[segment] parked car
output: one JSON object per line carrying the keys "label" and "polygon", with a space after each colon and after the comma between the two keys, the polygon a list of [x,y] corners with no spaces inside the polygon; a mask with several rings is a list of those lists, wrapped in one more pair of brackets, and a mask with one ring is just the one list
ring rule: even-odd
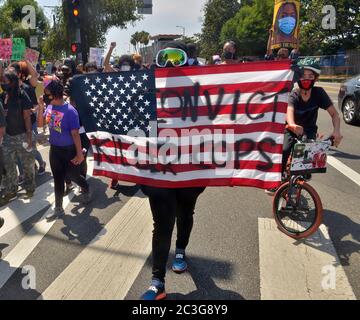
{"label": "parked car", "polygon": [[348,124],[355,124],[360,122],[360,74],[356,77],[351,79],[343,84],[340,89],[338,97],[338,102],[339,108],[343,115],[344,121]]}

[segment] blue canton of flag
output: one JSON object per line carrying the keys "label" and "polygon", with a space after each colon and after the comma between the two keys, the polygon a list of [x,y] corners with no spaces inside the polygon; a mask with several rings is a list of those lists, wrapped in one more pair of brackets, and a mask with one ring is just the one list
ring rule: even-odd
{"label": "blue canton of flag", "polygon": [[89,74],[76,77],[73,79],[71,91],[74,100],[80,113],[80,117],[87,132],[99,131],[119,135],[126,135],[133,130],[140,132],[145,132],[147,137],[152,128],[149,121],[156,121],[156,105],[155,76],[152,70],[112,73],[107,73]]}

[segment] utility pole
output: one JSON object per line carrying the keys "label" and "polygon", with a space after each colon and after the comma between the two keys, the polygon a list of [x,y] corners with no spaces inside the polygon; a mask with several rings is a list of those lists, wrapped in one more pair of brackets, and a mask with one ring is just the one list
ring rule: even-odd
{"label": "utility pole", "polygon": [[185,33],[186,35],[185,30],[186,30],[184,26],[176,26],[177,28],[181,28],[183,32],[183,38],[185,38]]}

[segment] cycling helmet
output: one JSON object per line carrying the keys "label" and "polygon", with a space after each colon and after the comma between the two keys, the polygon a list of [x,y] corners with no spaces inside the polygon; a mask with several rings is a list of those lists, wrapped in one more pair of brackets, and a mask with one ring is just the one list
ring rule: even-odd
{"label": "cycling helmet", "polygon": [[321,68],[319,63],[316,58],[307,57],[307,58],[302,59],[298,64],[301,70],[309,70],[313,71],[316,75],[320,76],[321,72]]}

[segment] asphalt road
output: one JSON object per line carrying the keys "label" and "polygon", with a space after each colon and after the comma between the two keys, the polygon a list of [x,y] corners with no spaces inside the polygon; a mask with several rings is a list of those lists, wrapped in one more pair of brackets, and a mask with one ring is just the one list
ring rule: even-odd
{"label": "asphalt road", "polygon": [[[329,257],[339,280],[330,293],[341,299],[360,299],[360,185],[355,181],[360,172],[360,127],[342,125],[344,141],[340,148],[331,151],[331,155],[353,171],[343,171],[330,165],[327,174],[315,175],[311,183],[321,196],[324,208],[324,231],[322,237],[303,242],[295,242],[275,230],[262,228],[263,222],[272,222],[272,199],[261,190],[246,188],[209,188],[200,196],[196,209],[195,222],[188,251],[189,271],[182,275],[176,275],[169,270],[166,278],[168,299],[264,299],[276,293],[278,298],[291,298],[294,290],[299,292],[300,298],[312,299],[313,286],[320,285],[322,271],[315,265],[317,260]],[[66,208],[67,214],[63,219],[50,223],[44,222],[43,216],[50,208],[53,195],[50,172],[38,179],[39,197],[34,207],[25,206],[22,199],[15,201],[11,208],[1,208],[0,215],[4,215],[8,223],[0,233],[0,248],[2,255],[0,266],[0,299],[44,299],[51,297],[58,299],[67,299],[79,292],[96,291],[98,298],[110,296],[105,294],[115,286],[121,287],[121,292],[110,297],[114,299],[137,299],[148,286],[151,276],[151,253],[149,249],[150,232],[140,232],[151,226],[151,219],[141,219],[132,226],[130,218],[126,223],[140,234],[135,240],[126,239],[120,244],[115,242],[112,231],[122,227],[115,218],[130,215],[129,203],[143,203],[144,199],[135,187],[126,187],[118,194],[107,188],[108,180],[90,178],[90,184],[97,194],[91,206],[84,207],[78,204],[77,197],[73,197]],[[319,118],[320,133],[331,133],[331,121],[326,112],[321,112]],[[337,107],[338,84],[324,84]],[[129,279],[124,285],[112,280],[125,270]],[[24,289],[26,270],[30,270],[28,275],[32,275],[30,288]],[[142,249],[136,252],[129,249],[134,242],[143,243]],[[95,268],[99,274],[91,276],[92,286],[88,284],[90,277],[89,272]],[[48,159],[48,146],[41,149],[44,158]],[[72,275],[77,268],[86,268],[77,275]],[[299,267],[299,275],[290,274]],[[92,294],[83,294],[83,298],[92,298]],[[60,283],[63,278],[69,279],[69,283]],[[293,257],[294,252],[298,254],[299,262]],[[72,288],[65,294],[61,294],[67,287]],[[348,175],[353,172],[354,182]],[[284,268],[276,268],[278,262]],[[292,286],[292,282],[296,283],[296,290]],[[314,285],[310,280],[315,276]],[[173,258],[172,250],[169,261]]]}

